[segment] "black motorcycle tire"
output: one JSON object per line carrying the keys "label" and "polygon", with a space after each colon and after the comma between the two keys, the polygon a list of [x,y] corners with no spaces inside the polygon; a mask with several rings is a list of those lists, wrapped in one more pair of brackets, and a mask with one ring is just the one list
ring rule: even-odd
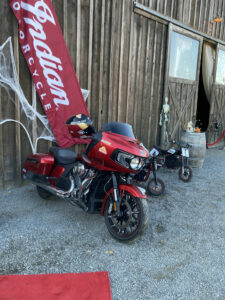
{"label": "black motorcycle tire", "polygon": [[150,180],[147,186],[147,190],[149,193],[150,194],[154,196],[158,196],[164,193],[165,189],[165,185],[164,183],[161,179],[157,179],[157,187],[156,185],[155,180],[154,178]]}
{"label": "black motorcycle tire", "polygon": [[182,166],[179,170],[179,179],[183,181],[184,182],[189,182],[191,180],[192,176],[192,169],[188,166],[184,166],[184,175],[182,171]]}
{"label": "black motorcycle tire", "polygon": [[52,195],[52,194],[39,186],[36,186],[38,194],[41,198],[46,200],[50,198]]}
{"label": "black motorcycle tire", "polygon": [[[128,242],[133,240],[142,235],[146,229],[148,224],[149,216],[148,204],[146,199],[139,198],[135,197],[128,192],[125,192],[121,200],[120,211],[121,209],[122,216],[120,217],[117,216],[117,212],[114,211],[113,206],[113,197],[111,193],[106,201],[105,206],[104,212],[105,222],[108,230],[112,237],[121,242]],[[134,226],[134,229],[131,227]]]}

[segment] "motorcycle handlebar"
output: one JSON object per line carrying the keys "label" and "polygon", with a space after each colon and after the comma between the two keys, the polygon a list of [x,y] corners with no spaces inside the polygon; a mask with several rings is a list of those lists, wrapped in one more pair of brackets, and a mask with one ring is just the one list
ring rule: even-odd
{"label": "motorcycle handlebar", "polygon": [[191,145],[187,143],[186,145],[182,145],[181,143],[177,142],[174,140],[173,139],[172,143],[178,145],[179,147],[183,147],[188,148],[186,149],[193,147]]}

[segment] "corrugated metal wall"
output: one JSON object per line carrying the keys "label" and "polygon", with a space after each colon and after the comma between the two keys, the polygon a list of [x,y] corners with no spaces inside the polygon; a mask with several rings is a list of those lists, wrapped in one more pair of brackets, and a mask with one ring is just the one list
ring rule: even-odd
{"label": "corrugated metal wall", "polygon": [[[63,31],[81,87],[91,91],[87,102],[89,110],[95,126],[99,129],[102,124],[111,121],[122,121],[133,125],[135,134],[148,148],[159,141],[159,118],[162,102],[167,40],[167,26],[132,13],[132,0],[52,0]],[[138,2],[183,22],[197,29],[224,40],[224,27],[219,24],[210,23],[214,14],[223,17],[224,6],[223,1],[197,0],[139,0]],[[31,151],[26,135],[19,125],[7,123],[0,127],[0,189],[21,182],[21,167],[26,157]],[[31,77],[27,65],[18,45],[17,22],[8,4],[8,0],[3,0],[0,4],[1,27],[0,44],[4,42],[8,36],[12,36],[13,40],[16,63],[21,85],[27,98],[31,100],[33,87]],[[2,106],[3,100],[7,100],[7,93],[1,87],[0,118],[16,118],[24,122],[23,117],[10,101],[6,106]],[[39,152],[47,151],[48,143],[40,141],[38,148]],[[37,126],[34,122],[33,127],[34,135]],[[39,102],[38,110],[43,111]]]}

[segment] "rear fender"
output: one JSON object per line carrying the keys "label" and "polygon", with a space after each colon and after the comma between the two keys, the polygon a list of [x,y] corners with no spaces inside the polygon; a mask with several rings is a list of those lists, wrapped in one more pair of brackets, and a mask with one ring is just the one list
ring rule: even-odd
{"label": "rear fender", "polygon": [[[120,196],[121,195],[126,191],[130,193],[132,195],[137,198],[141,198],[146,199],[147,197],[145,193],[145,189],[138,187],[134,185],[128,184],[122,184],[117,186],[120,192]],[[111,188],[108,192],[104,198],[101,209],[101,215],[103,215],[104,214],[104,210],[106,201],[110,194],[113,194],[113,188]]]}

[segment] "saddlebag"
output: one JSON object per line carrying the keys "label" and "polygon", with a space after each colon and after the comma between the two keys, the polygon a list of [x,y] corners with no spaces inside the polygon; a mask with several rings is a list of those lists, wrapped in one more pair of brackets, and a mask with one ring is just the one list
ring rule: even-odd
{"label": "saddlebag", "polygon": [[22,171],[26,180],[27,179],[34,181],[42,181],[42,182],[46,180],[45,177],[49,175],[53,167],[55,159],[54,158],[53,154],[49,153],[45,154],[38,154],[30,155],[26,160]]}

